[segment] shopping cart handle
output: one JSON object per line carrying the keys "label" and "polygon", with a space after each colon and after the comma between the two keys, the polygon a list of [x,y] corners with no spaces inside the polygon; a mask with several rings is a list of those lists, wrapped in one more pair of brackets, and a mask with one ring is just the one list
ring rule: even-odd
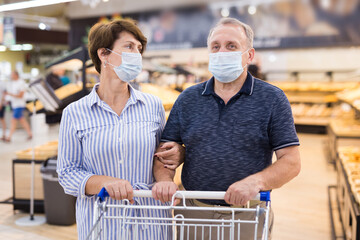
{"label": "shopping cart handle", "polygon": [[[176,198],[195,199],[207,199],[220,200],[224,200],[225,194],[227,192],[215,191],[177,191],[176,194]],[[257,194],[253,200],[268,201],[270,201],[270,191],[264,191],[266,192],[261,192]]]}
{"label": "shopping cart handle", "polygon": [[[196,199],[216,199],[223,200],[225,195],[225,192],[208,191],[177,191],[176,196],[177,198]],[[134,197],[152,197],[152,191],[150,190],[135,190],[134,193]],[[270,201],[270,191],[264,191],[266,192],[262,192],[258,193],[254,200],[266,201]],[[97,196],[102,200],[100,201],[104,201],[105,198],[109,196],[109,195],[105,188],[102,188],[98,195]]]}
{"label": "shopping cart handle", "polygon": [[[147,197],[151,198],[152,196],[152,191],[150,190],[136,190],[133,192],[134,197]],[[109,195],[106,189],[104,188],[103,187],[99,193],[98,193],[97,197],[101,199],[101,201],[104,201],[106,197],[109,197]]]}

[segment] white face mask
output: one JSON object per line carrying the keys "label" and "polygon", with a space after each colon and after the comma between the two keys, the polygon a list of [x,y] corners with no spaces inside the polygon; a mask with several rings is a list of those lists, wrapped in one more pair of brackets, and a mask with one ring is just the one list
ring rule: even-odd
{"label": "white face mask", "polygon": [[140,53],[137,53],[123,52],[120,54],[109,49],[106,49],[113,53],[118,55],[122,57],[122,61],[121,65],[117,66],[114,65],[109,62],[107,63],[110,65],[114,67],[115,68],[113,68],[115,72],[120,79],[121,80],[125,82],[129,82],[137,77],[142,70],[142,57]]}
{"label": "white face mask", "polygon": [[225,52],[209,53],[209,71],[214,75],[215,79],[223,83],[229,83],[234,81],[243,73],[244,69],[247,65],[242,66],[242,54],[250,50],[250,48],[242,53],[241,51],[232,52]]}

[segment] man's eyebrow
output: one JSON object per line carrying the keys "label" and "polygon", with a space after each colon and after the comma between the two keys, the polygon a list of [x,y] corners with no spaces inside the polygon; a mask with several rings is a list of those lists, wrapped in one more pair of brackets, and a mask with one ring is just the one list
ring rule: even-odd
{"label": "man's eyebrow", "polygon": [[239,45],[239,43],[235,41],[228,41],[225,43],[229,44],[227,43],[232,43],[238,45]]}

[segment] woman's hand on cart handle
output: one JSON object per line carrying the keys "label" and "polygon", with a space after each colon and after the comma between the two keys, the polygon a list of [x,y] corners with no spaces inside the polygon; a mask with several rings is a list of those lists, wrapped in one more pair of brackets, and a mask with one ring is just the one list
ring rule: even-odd
{"label": "woman's hand on cart handle", "polygon": [[[172,196],[178,191],[178,187],[174,182],[170,181],[160,181],[155,184],[152,189],[152,196],[155,200],[159,200],[164,203],[172,201]],[[173,204],[174,206],[180,203],[180,200],[176,198]]]}
{"label": "woman's hand on cart handle", "polygon": [[111,198],[118,200],[128,199],[132,205],[133,202],[134,204],[133,195],[133,189],[131,185],[127,180],[120,179],[116,179],[112,181],[108,181],[103,184],[103,186],[106,190]]}

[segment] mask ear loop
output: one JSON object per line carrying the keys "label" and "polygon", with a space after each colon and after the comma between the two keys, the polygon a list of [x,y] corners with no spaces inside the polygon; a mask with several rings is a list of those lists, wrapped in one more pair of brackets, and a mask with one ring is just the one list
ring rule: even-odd
{"label": "mask ear loop", "polygon": [[106,59],[103,66],[104,66],[104,68],[108,67],[106,66],[108,63],[108,62]]}

